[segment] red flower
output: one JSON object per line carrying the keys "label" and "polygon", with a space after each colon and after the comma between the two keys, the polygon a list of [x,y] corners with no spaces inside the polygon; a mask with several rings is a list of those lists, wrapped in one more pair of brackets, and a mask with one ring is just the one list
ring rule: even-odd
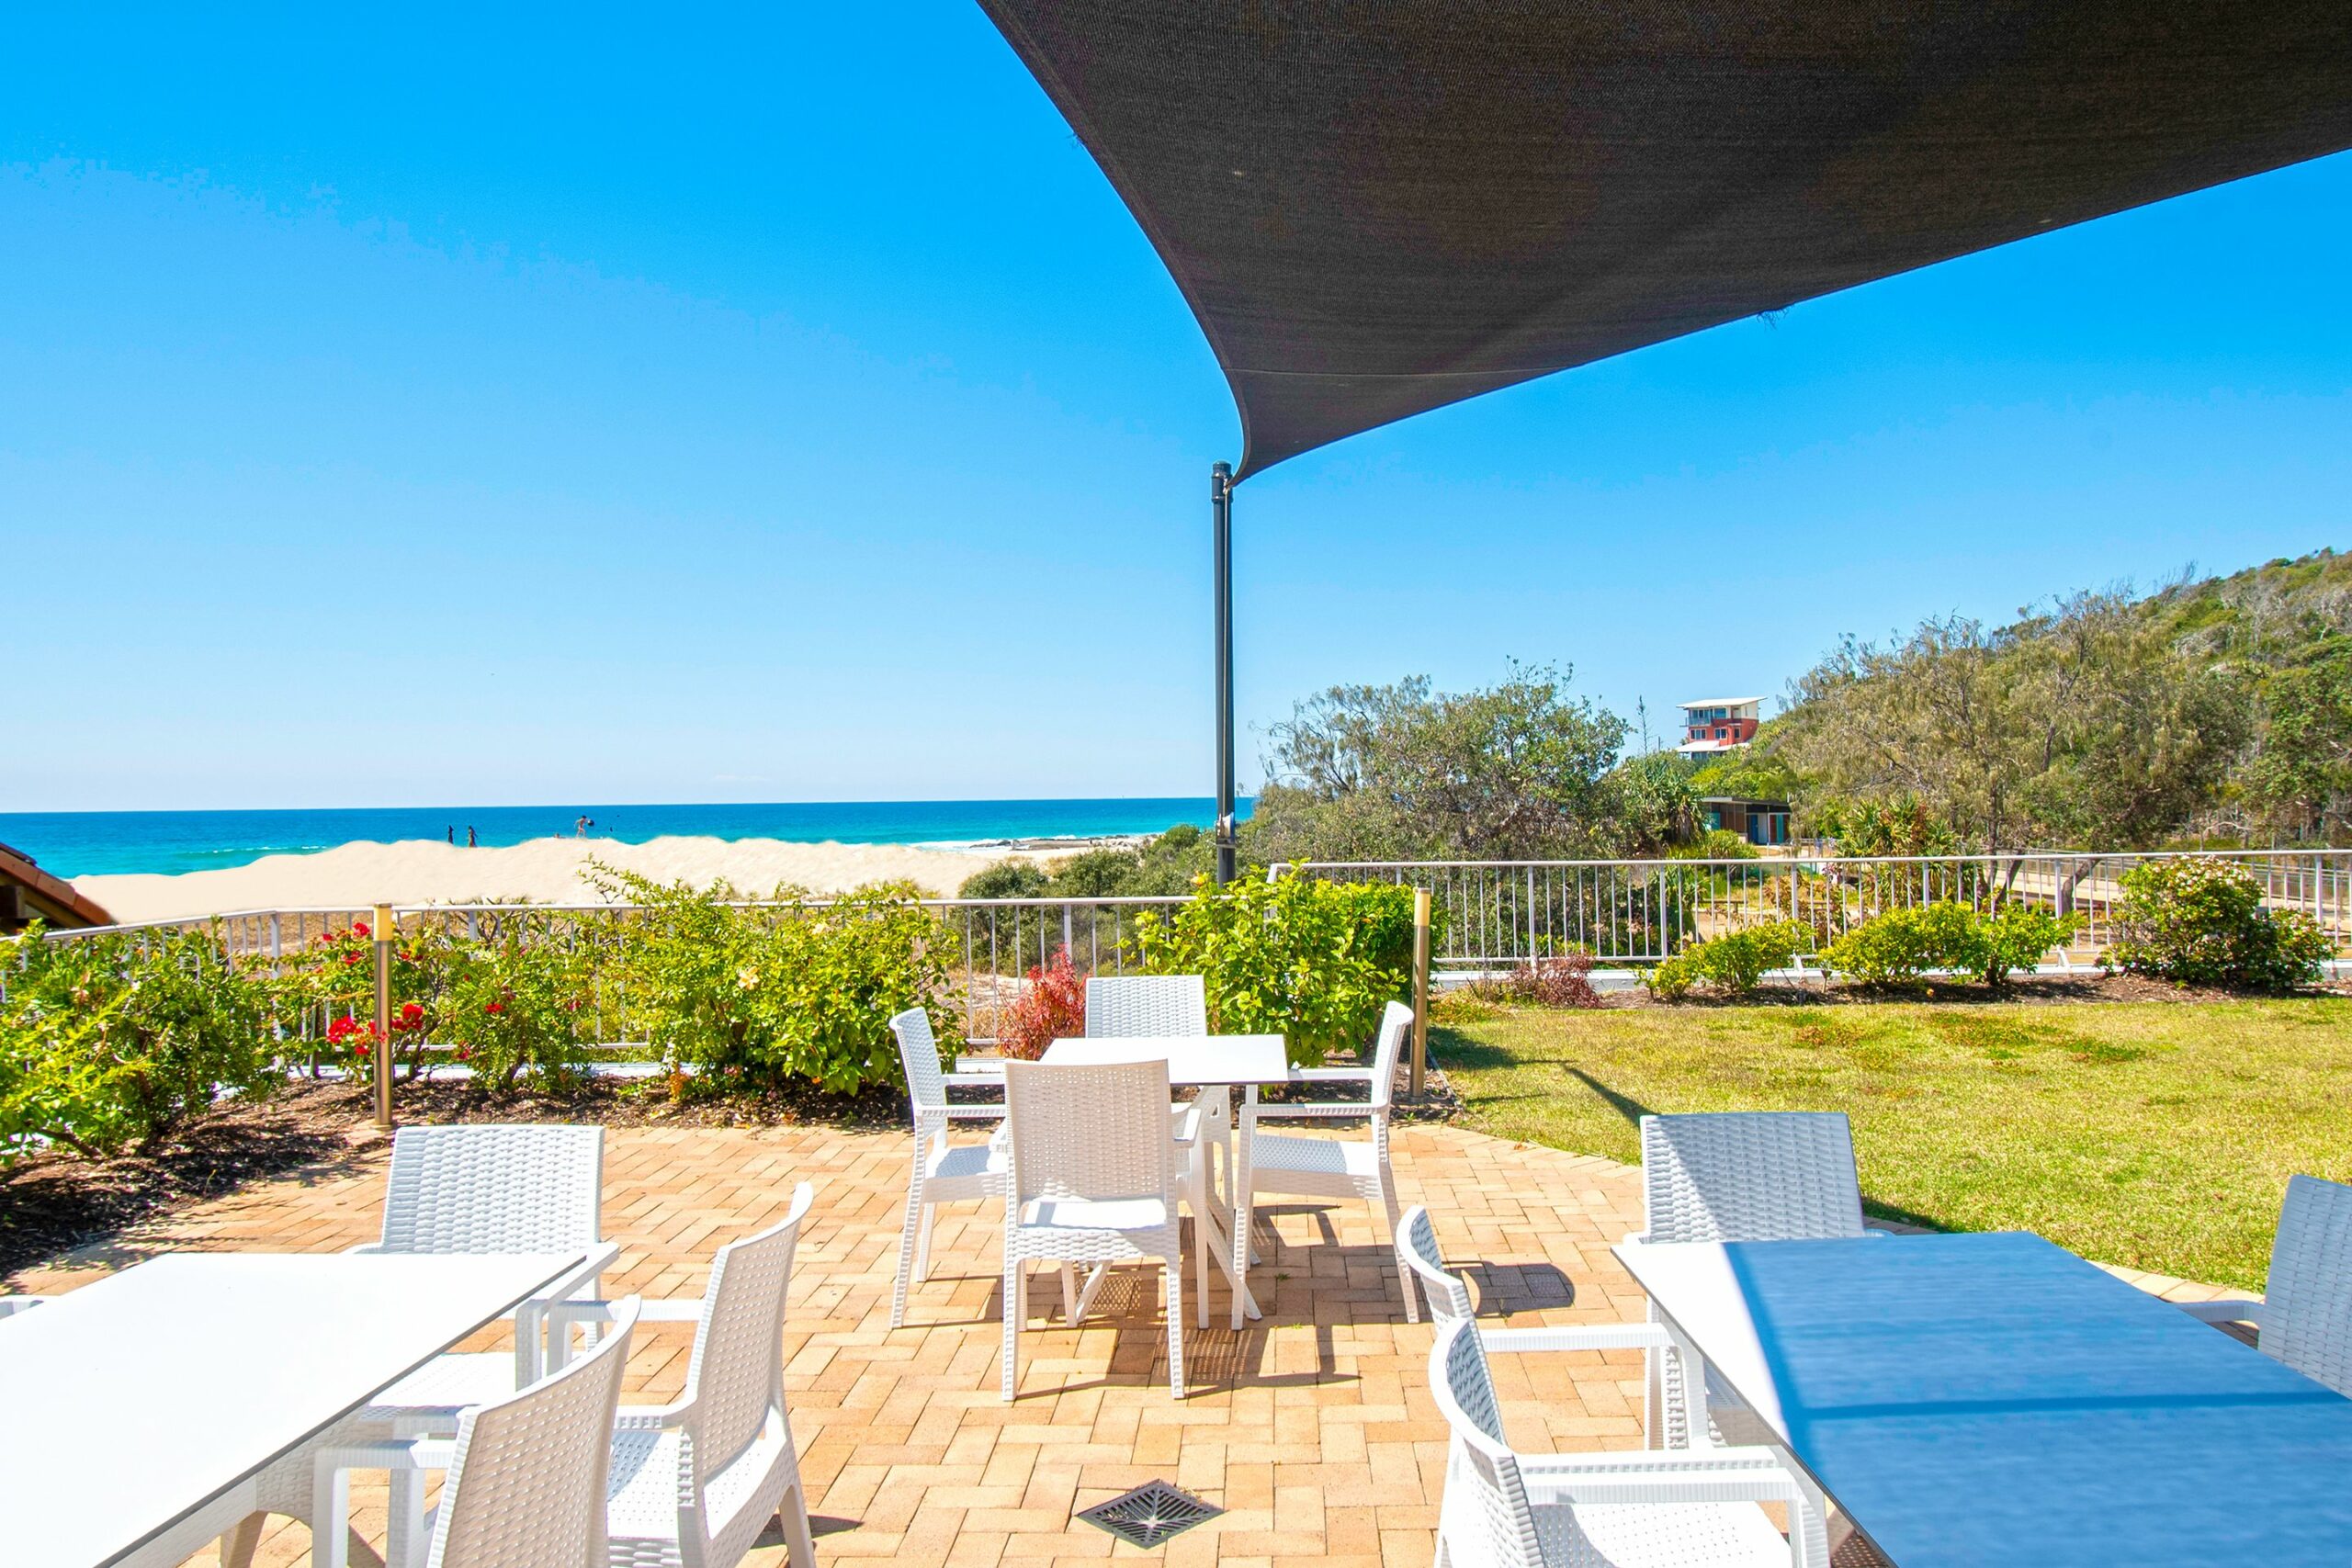
{"label": "red flower", "polygon": [[354,920],[349,929],[351,934],[357,937],[368,937],[371,933],[370,928],[367,922]]}
{"label": "red flower", "polygon": [[346,952],[342,958],[345,966],[356,965],[361,962],[361,955],[356,952]]}
{"label": "red flower", "polygon": [[400,1015],[405,1020],[413,1021],[422,1017],[424,1010],[420,1003],[413,1001],[403,1004]]}
{"label": "red flower", "polygon": [[486,1004],[484,1010],[485,1013],[494,1015],[501,1014],[505,1010],[503,1002],[493,1001]]}

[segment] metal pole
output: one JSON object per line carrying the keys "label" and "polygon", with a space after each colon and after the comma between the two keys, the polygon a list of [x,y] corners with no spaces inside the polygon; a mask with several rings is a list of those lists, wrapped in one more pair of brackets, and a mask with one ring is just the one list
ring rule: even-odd
{"label": "metal pole", "polygon": [[1231,883],[1237,871],[1237,827],[1235,819],[1235,730],[1232,665],[1230,513],[1232,483],[1230,465],[1217,461],[1212,469],[1212,492],[1217,747],[1217,813],[1215,834],[1216,883]]}
{"label": "metal pole", "polygon": [[1414,1004],[1413,1049],[1409,1073],[1408,1096],[1417,1100],[1423,1095],[1427,1058],[1431,895],[1428,890],[1417,889],[1414,894]]}
{"label": "metal pole", "polygon": [[390,964],[395,931],[391,907],[379,903],[374,907],[373,938],[374,975],[374,1040],[371,1052],[376,1127],[383,1132],[392,1130],[390,1042],[391,1000]]}

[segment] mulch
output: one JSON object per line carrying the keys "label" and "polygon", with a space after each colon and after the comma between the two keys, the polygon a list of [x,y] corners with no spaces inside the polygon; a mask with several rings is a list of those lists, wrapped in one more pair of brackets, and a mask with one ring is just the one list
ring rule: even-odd
{"label": "mulch", "polygon": [[[1747,998],[1720,997],[1695,990],[1679,1002],[1659,1000],[1643,987],[1603,994],[1601,1006],[1611,1009],[1674,1009],[1773,1006],[1813,1007],[1889,1003],[2052,1005],[2128,1002],[2208,1003],[2231,1000],[2278,999],[2278,993],[2240,991],[2219,987],[2181,986],[2140,976],[2088,970],[2076,975],[2017,976],[1999,993],[1977,982],[1929,981],[1915,987],[1872,987],[1813,980],[1801,985],[1768,982]],[[2334,982],[2291,993],[2299,997],[2352,997],[2352,982]]]}

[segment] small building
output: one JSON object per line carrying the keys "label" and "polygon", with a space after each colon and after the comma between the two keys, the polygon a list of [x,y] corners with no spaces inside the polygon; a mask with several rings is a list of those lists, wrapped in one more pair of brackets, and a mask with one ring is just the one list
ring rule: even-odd
{"label": "small building", "polygon": [[1701,699],[1678,705],[1685,714],[1685,734],[1676,750],[1685,756],[1702,756],[1735,750],[1753,741],[1759,723],[1760,696]]}
{"label": "small building", "polygon": [[112,915],[62,879],[40,870],[30,856],[0,843],[0,934],[14,934],[37,919],[52,929],[112,925]]}
{"label": "small building", "polygon": [[1734,832],[1757,847],[1787,845],[1790,841],[1790,806],[1784,801],[1724,796],[1701,797],[1699,804],[1701,819],[1706,829]]}

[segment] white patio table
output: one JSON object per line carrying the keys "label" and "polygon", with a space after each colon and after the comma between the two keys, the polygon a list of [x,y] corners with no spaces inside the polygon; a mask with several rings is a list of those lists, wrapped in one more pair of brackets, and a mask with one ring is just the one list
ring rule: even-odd
{"label": "white patio table", "polygon": [[1104,1065],[1159,1059],[1167,1061],[1170,1084],[1194,1087],[1209,1100],[1234,1140],[1228,1165],[1232,1198],[1227,1215],[1195,1215],[1206,1226],[1211,1252],[1230,1281],[1233,1295],[1232,1327],[1238,1331],[1245,1319],[1262,1315],[1247,1284],[1250,1217],[1250,1156],[1255,1116],[1230,1117],[1230,1089],[1242,1089],[1245,1107],[1254,1110],[1260,1084],[1286,1082],[1291,1076],[1283,1037],[1277,1034],[1057,1038],[1040,1058],[1053,1065]]}
{"label": "white patio table", "polygon": [[[1711,1362],[1887,1560],[1903,1568],[2000,1563],[2176,1565],[2352,1564],[2352,1402],[2034,1235],[2004,1233],[1729,1244],[1622,1245],[1614,1251],[1656,1303],[1669,1333]],[[1703,1379],[1684,1382],[1703,1402]]]}
{"label": "white patio table", "polygon": [[59,1568],[119,1563],[152,1568],[178,1563],[251,1511],[254,1477],[262,1469],[466,1336],[533,1299],[583,1264],[585,1252],[527,1255],[175,1254],[152,1259],[0,1323],[0,1562]]}

